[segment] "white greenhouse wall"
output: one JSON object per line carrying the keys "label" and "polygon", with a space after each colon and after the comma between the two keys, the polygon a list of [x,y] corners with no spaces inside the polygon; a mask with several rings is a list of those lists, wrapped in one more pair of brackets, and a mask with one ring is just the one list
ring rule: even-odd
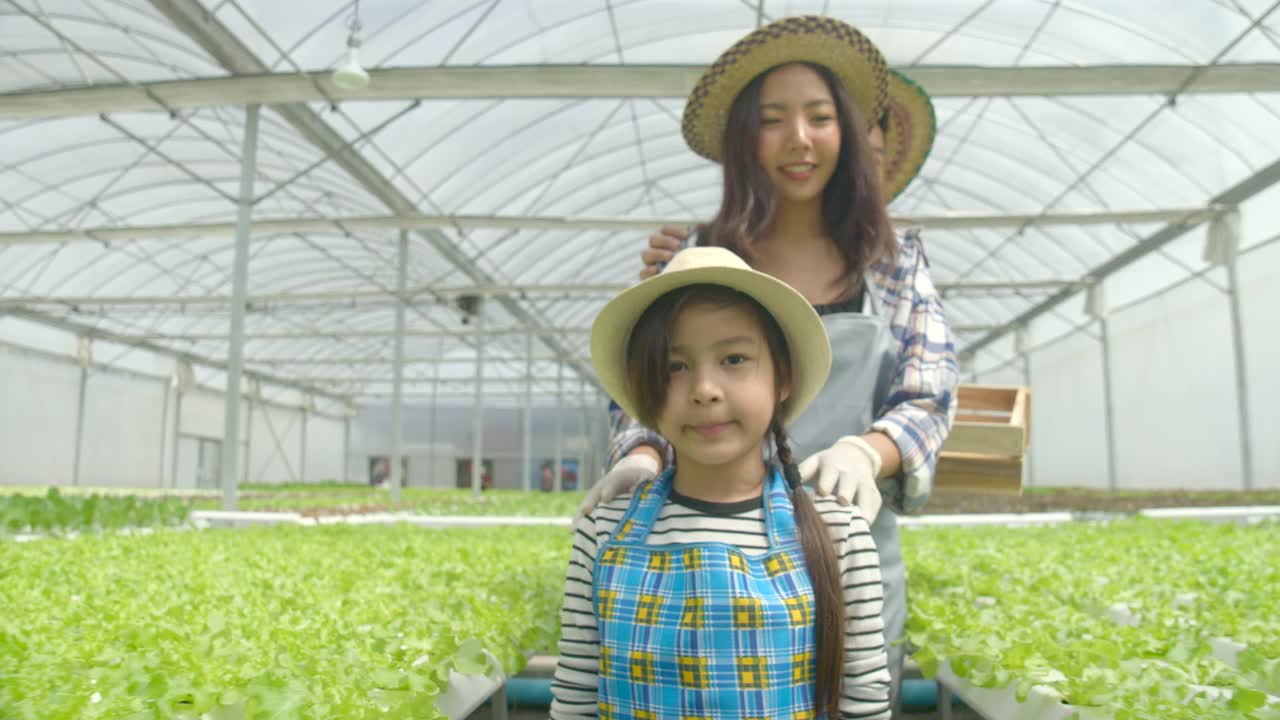
{"label": "white greenhouse wall", "polygon": [[1057,344],[1033,353],[1031,369],[1033,394],[1031,427],[1032,479],[1035,485],[1104,488],[1108,486],[1100,346],[1094,339],[1084,334],[1078,334]]}
{"label": "white greenhouse wall", "polygon": [[1241,489],[1229,305],[1222,292],[1198,280],[1114,315],[1110,321],[1113,388],[1115,405],[1117,474],[1125,488]]}
{"label": "white greenhouse wall", "polygon": [[[1163,488],[1234,490],[1243,489],[1235,363],[1226,270],[1214,267],[1201,278],[1170,284],[1187,276],[1173,261],[1200,270],[1205,231],[1199,228],[1165,249],[1165,255],[1148,256],[1107,281],[1106,294],[1114,309],[1107,320],[1111,351],[1117,487],[1139,489]],[[1031,350],[1032,427],[1026,479],[1028,485],[1106,488],[1107,454],[1099,324],[1084,319],[1082,292],[1031,326],[1031,336],[1039,344]],[[1273,188],[1242,208],[1243,251],[1237,264],[1250,411],[1248,432],[1252,451],[1254,488],[1280,489],[1280,416],[1271,411],[1280,401],[1280,376],[1273,371],[1280,353],[1280,334],[1273,331],[1280,308],[1280,188]],[[1011,342],[985,350],[979,357],[977,382],[996,385],[1023,384],[1021,359],[1012,356]],[[1045,330],[1069,328],[1067,323],[1083,325],[1055,338]]]}
{"label": "white greenhouse wall", "polygon": [[0,346],[0,437],[0,483],[25,485],[69,484],[73,469],[76,409],[80,368],[71,362],[53,362],[32,352]]}
{"label": "white greenhouse wall", "polygon": [[[301,409],[255,405],[252,414],[250,464],[247,481],[253,483],[301,482],[301,433],[302,413]],[[314,453],[314,447],[308,447],[309,455]],[[241,426],[244,433],[246,424]]]}
{"label": "white greenhouse wall", "polygon": [[[224,394],[205,386],[181,394],[170,386],[170,379],[99,365],[90,370],[86,384],[80,485],[88,487],[197,488],[201,453],[219,453],[223,431]],[[74,481],[75,438],[81,368],[74,358],[43,350],[0,343],[0,485],[72,485]],[[254,465],[256,474],[250,482],[283,482],[291,479],[263,418],[264,406],[272,417],[294,474],[301,470],[301,409],[268,404],[255,407],[253,428],[248,425],[249,403],[247,396],[242,402],[241,436],[253,435],[252,448],[241,439],[241,481],[246,479],[246,459]],[[306,481],[340,480],[343,468],[343,418],[312,414],[308,422]],[[95,357],[111,356],[96,345]],[[180,427],[174,427],[179,404],[181,408]]]}
{"label": "white greenhouse wall", "polygon": [[81,472],[81,485],[116,487],[160,487],[162,483],[162,467],[161,440],[165,415],[165,383],[161,380],[121,376],[110,372],[90,372],[86,387]]}
{"label": "white greenhouse wall", "polygon": [[[472,458],[472,408],[440,406],[434,414],[436,430],[432,430],[433,414],[428,406],[406,405],[403,411],[405,429],[402,444],[403,454],[409,458],[409,482],[411,486],[446,488],[457,488],[457,462]],[[493,462],[494,487],[514,489],[522,487],[523,437],[521,409],[489,408],[484,411],[484,458]],[[580,474],[580,482],[592,483],[601,473],[606,436],[604,427],[604,407],[589,407],[586,429],[588,437],[584,440],[581,407],[568,407],[562,413],[562,456],[587,466]],[[389,455],[391,447],[390,410],[384,406],[360,406],[358,417],[353,418],[350,471],[352,482],[367,482],[369,457]],[[533,408],[532,415],[531,453],[534,467],[528,470],[532,487],[539,488],[541,481],[536,472],[542,462],[555,459],[556,411],[550,408]],[[584,451],[584,443],[592,446]]]}
{"label": "white greenhouse wall", "polygon": [[1248,256],[1240,265],[1239,276],[1242,288],[1241,309],[1245,329],[1245,351],[1249,383],[1251,434],[1255,488],[1280,488],[1280,414],[1275,409],[1280,406],[1280,374],[1276,371],[1280,363],[1280,332],[1275,331],[1280,324],[1280,243],[1275,243]]}
{"label": "white greenhouse wall", "polygon": [[307,451],[304,482],[332,482],[342,481],[344,418],[334,418],[312,414],[307,420]]}

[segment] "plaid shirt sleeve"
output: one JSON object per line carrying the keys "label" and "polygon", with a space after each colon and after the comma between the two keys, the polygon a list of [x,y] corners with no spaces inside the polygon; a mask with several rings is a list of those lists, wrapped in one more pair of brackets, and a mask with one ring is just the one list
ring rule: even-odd
{"label": "plaid shirt sleeve", "polygon": [[672,447],[661,435],[628,416],[617,403],[611,400],[608,411],[611,433],[611,439],[607,461],[607,468],[611,468],[632,450],[641,445],[648,445],[657,450],[664,457],[664,467],[671,467],[674,463],[674,455]]}
{"label": "plaid shirt sleeve", "polygon": [[959,376],[954,344],[939,295],[930,276],[922,242],[917,232],[908,232],[902,237],[900,257],[896,266],[880,265],[873,269],[879,280],[882,305],[890,320],[892,332],[899,345],[899,360],[886,401],[871,429],[885,434],[893,440],[901,454],[902,470],[899,476],[883,482],[881,489],[888,504],[898,513],[919,512],[927,501],[932,489],[938,454],[950,431],[956,412],[956,392]]}

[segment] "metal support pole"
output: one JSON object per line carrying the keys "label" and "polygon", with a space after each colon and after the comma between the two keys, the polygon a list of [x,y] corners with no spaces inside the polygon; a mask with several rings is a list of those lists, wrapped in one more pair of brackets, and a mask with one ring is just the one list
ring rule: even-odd
{"label": "metal support pole", "polygon": [[350,415],[344,414],[344,422],[343,443],[341,481],[344,485],[350,483],[350,439],[351,419]]}
{"label": "metal support pole", "polygon": [[[435,477],[436,449],[438,413],[437,406],[438,402],[439,370],[437,365],[432,382],[430,420],[430,432],[428,436],[428,470],[429,476],[428,485],[436,486]],[[450,481],[451,488],[454,481]]]}
{"label": "metal support pole", "polygon": [[593,433],[594,441],[599,449],[597,454],[596,465],[592,470],[590,477],[590,483],[583,488],[587,489],[603,476],[605,466],[608,461],[610,434],[610,429],[608,411],[608,400],[603,394],[595,393],[593,402],[596,408],[596,422],[593,422]]}
{"label": "metal support pole", "polygon": [[1111,371],[1111,358],[1107,318],[1099,317],[1099,322],[1103,369],[1103,382],[1105,417],[1104,415],[1107,446],[1107,462],[1108,484],[1109,489],[1113,491],[1117,490],[1116,461],[1114,423],[1114,412],[1113,391]]}
{"label": "metal support pole", "polygon": [[562,491],[563,438],[563,381],[564,363],[558,358],[557,372],[556,395],[555,411],[556,415],[555,426],[555,445],[553,491],[558,493]]}
{"label": "metal support pole", "polygon": [[173,426],[173,449],[171,459],[171,470],[169,488],[177,488],[178,467],[180,447],[181,421],[182,409],[184,393],[181,387],[176,387],[175,406]]}
{"label": "metal support pole", "polygon": [[471,481],[473,497],[479,498],[482,490],[484,418],[483,397],[483,374],[485,362],[485,351],[486,339],[484,335],[486,327],[486,315],[484,311],[484,300],[477,296],[475,314],[478,325],[478,332],[476,346],[476,356],[472,440],[472,474]]}
{"label": "metal support pole", "polygon": [[595,463],[595,452],[594,445],[591,441],[591,434],[589,430],[589,424],[587,394],[587,384],[585,378],[581,378],[579,386],[580,397],[579,397],[581,421],[580,428],[580,434],[582,441],[582,454],[580,461],[578,480],[578,490],[585,489],[585,478]]}
{"label": "metal support pole", "polygon": [[[1033,487],[1035,478],[1034,465],[1034,453],[1035,449],[1033,445],[1029,445],[1026,450],[1026,461],[1027,487]],[[1022,352],[1022,370],[1024,386],[1030,389],[1032,385],[1031,365],[1030,352]],[[1029,415],[1027,421],[1029,426],[1031,419]],[[1034,394],[1032,398],[1034,402]]]}
{"label": "metal support pole", "polygon": [[253,200],[260,107],[255,104],[246,107],[241,169],[240,190],[235,244],[230,331],[227,364],[221,470],[224,510],[235,510],[239,469],[240,409],[245,307],[246,303],[249,256],[249,241]]}
{"label": "metal support pole", "polygon": [[157,487],[163,488],[165,485],[165,463],[167,444],[168,417],[169,407],[169,400],[171,392],[171,385],[169,381],[164,381],[163,386],[162,413],[160,428],[160,443],[157,482]]}
{"label": "metal support pole", "polygon": [[609,414],[610,398],[602,392],[598,396],[598,405],[600,416],[600,441],[602,450],[596,474],[593,480],[593,484],[596,479],[603,478],[609,467],[609,458],[613,436],[612,425],[612,419]]}
{"label": "metal support pole", "polygon": [[527,493],[531,491],[533,469],[532,462],[532,396],[533,374],[533,336],[530,332],[526,337],[526,377],[522,418],[522,465],[521,474],[523,491]]}
{"label": "metal support pole", "polygon": [[1233,257],[1225,264],[1228,277],[1228,296],[1230,306],[1238,413],[1242,482],[1244,490],[1251,490],[1254,486],[1248,382],[1247,362],[1244,343],[1244,332],[1240,304],[1237,268],[1237,259]]}
{"label": "metal support pole", "polygon": [[258,390],[257,382],[251,382],[251,390],[248,400],[248,406],[246,416],[244,469],[242,478],[242,482],[247,484],[252,481],[251,474],[253,423],[254,412]]}
{"label": "metal support pole", "polygon": [[397,263],[397,298],[395,314],[394,350],[393,363],[393,387],[391,412],[392,442],[389,473],[390,493],[390,503],[393,508],[398,508],[401,500],[403,423],[402,418],[404,353],[407,271],[409,256],[407,231],[401,230],[399,237]]}
{"label": "metal support pole", "polygon": [[308,411],[305,403],[301,410],[300,449],[300,460],[299,475],[301,482],[305,484],[307,480],[306,470],[307,466],[307,453]]}
{"label": "metal support pole", "polygon": [[88,368],[82,365],[80,371],[75,442],[73,472],[72,481],[75,486],[80,485],[81,475],[82,453],[88,373]]}

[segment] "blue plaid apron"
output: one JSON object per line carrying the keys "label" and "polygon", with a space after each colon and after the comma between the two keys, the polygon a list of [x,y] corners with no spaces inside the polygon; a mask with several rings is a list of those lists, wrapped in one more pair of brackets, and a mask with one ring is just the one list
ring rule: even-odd
{"label": "blue plaid apron", "polygon": [[727,543],[648,545],[644,544],[671,491],[674,471],[670,470],[639,488],[613,536],[598,551],[593,577],[593,602],[600,635],[599,716],[601,720],[653,718],[709,719],[760,718],[815,719],[813,699],[816,645],[813,595],[786,482],[777,468],[769,472],[764,487],[764,517],[769,550],[754,557]]}

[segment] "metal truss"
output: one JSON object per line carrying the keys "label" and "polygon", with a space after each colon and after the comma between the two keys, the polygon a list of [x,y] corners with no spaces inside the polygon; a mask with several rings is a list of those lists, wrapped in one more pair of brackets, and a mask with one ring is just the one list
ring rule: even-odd
{"label": "metal truss", "polygon": [[[699,65],[540,65],[382,68],[370,70],[370,86],[360,91],[345,91],[333,85],[330,71],[273,73],[256,58],[253,70],[234,68],[236,76],[6,93],[0,95],[0,120],[18,120],[89,114],[187,110],[215,106],[276,105],[359,100],[534,98],[686,98],[705,68]],[[1098,96],[1103,95],[1280,92],[1280,63],[1242,63],[1227,65],[1137,65],[997,67],[911,66],[908,73],[937,97]],[[181,29],[192,34],[191,9],[179,0],[153,0],[153,4],[172,19],[176,11],[182,13]],[[200,24],[220,24],[201,7]],[[226,47],[214,53],[222,61]],[[215,32],[194,39],[209,40]]]}
{"label": "metal truss", "polygon": [[[464,230],[479,229],[649,232],[665,224],[690,226],[706,220],[692,217],[637,217],[502,215],[433,215],[410,213],[364,216],[255,220],[251,234],[257,239],[293,234],[346,235],[358,232],[455,228]],[[1042,212],[999,212],[955,211],[937,214],[895,216],[896,225],[939,230],[1128,224],[1167,222],[1203,222],[1221,209],[1209,206],[1118,210],[1103,209]],[[0,245],[55,244],[74,242],[121,243],[191,239],[235,234],[235,222],[154,225],[106,226],[54,230],[14,231],[0,232]]]}

